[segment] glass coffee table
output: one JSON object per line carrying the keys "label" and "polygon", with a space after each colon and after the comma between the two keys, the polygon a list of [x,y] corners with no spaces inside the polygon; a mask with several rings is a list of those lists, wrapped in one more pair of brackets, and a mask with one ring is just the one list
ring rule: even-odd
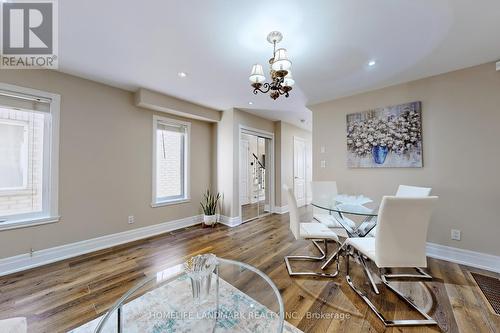
{"label": "glass coffee table", "polygon": [[[195,261],[170,267],[156,272],[125,293],[101,319],[95,329],[95,333],[136,332],[146,333],[151,332],[222,332],[283,332],[284,318],[284,305],[278,289],[268,276],[259,270],[247,264],[213,256],[200,264],[196,261],[199,256],[194,257]],[[204,265],[209,268],[203,268],[200,276],[198,268]]]}

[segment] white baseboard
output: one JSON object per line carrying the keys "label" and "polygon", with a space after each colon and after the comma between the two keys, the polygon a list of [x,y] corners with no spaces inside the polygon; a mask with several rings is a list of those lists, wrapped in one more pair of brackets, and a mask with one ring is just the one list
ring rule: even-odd
{"label": "white baseboard", "polygon": [[235,217],[230,217],[222,215],[220,215],[219,218],[219,222],[230,227],[234,227],[239,225],[242,224],[242,221],[240,217],[239,216]]}
{"label": "white baseboard", "polygon": [[281,214],[283,214],[288,213],[289,209],[288,211],[288,205],[284,205],[286,206],[275,206],[274,209],[274,213]]}
{"label": "white baseboard", "polygon": [[96,238],[63,245],[33,252],[33,254],[28,253],[6,258],[0,259],[0,276],[9,274],[40,266],[88,253],[107,248],[145,238],[153,236],[194,225],[202,222],[202,216],[200,215],[140,228],[103,236]]}
{"label": "white baseboard", "polygon": [[500,273],[500,256],[499,256],[457,248],[431,243],[427,243],[426,251],[428,256],[434,258],[452,262],[478,268]]}

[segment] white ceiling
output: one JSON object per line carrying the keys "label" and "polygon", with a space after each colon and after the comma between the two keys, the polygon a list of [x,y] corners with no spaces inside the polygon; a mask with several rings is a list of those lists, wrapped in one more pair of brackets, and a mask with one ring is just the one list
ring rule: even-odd
{"label": "white ceiling", "polygon": [[[142,87],[178,97],[221,110],[236,107],[273,119],[281,119],[310,129],[312,116],[306,105],[496,60],[500,57],[500,0],[311,0],[238,1],[220,0],[137,1],[125,0],[103,0],[59,1],[60,19],[60,70],[69,73],[130,90]],[[267,32],[278,29],[285,37],[279,45],[288,49],[296,82],[290,98],[273,101],[266,95],[253,95],[248,78],[251,65],[256,62],[265,65],[272,54],[272,47],[266,40]],[[373,59],[378,63],[370,69],[366,63]],[[182,70],[189,75],[182,79],[176,74]]]}

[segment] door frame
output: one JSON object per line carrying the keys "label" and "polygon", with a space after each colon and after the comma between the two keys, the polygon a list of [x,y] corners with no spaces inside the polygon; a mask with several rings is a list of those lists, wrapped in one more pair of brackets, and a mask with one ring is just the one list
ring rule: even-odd
{"label": "door frame", "polygon": [[308,181],[307,176],[307,142],[304,138],[297,136],[293,136],[293,153],[292,164],[293,162],[292,169],[292,182],[294,194],[295,196],[295,157],[296,141],[300,141],[303,143],[304,149],[304,154],[303,158],[304,162],[304,205],[300,205],[299,207],[301,207],[307,205],[307,185]]}
{"label": "door frame", "polygon": [[[275,168],[274,137],[274,133],[263,130],[250,127],[240,124],[238,132],[238,153],[237,155],[239,158],[240,150],[241,133],[258,136],[271,140],[270,145],[269,160],[266,155],[266,161],[269,161],[270,175],[269,187],[270,199],[270,209],[268,214],[274,213],[275,207],[275,190],[274,186]],[[240,176],[241,164],[241,159],[238,158],[238,194],[239,216],[243,223],[242,209],[241,200],[239,193]]]}
{"label": "door frame", "polygon": [[[240,142],[239,140],[240,148],[240,152],[239,150],[240,156],[240,161],[239,166],[240,170],[239,183],[240,189],[239,187],[240,197],[240,203],[242,200],[241,195],[242,191],[241,187],[242,183],[242,179],[241,170],[242,166],[241,153],[242,144],[245,143],[247,144],[247,148],[249,148],[250,143],[249,141],[245,139],[241,139],[241,134],[240,136]],[[246,168],[247,174],[246,180],[247,186],[247,190],[245,194],[246,200],[246,202],[251,203],[251,198],[250,189],[249,185],[250,185],[249,179],[250,181],[249,172],[249,167],[247,164]],[[247,163],[248,161],[248,150],[247,152]]]}

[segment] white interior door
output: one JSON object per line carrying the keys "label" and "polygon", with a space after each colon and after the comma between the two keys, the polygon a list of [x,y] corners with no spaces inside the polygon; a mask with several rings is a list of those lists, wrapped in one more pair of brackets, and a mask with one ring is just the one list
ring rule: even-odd
{"label": "white interior door", "polygon": [[294,181],[293,179],[294,193],[299,207],[306,204],[306,144],[304,139],[298,137],[294,137],[294,141],[293,145],[294,149],[293,168],[293,173]]}
{"label": "white interior door", "polygon": [[249,181],[250,176],[249,162],[250,164],[249,157],[249,142],[246,140],[240,140],[240,197],[240,201],[241,205],[245,205],[250,203],[250,195]]}

